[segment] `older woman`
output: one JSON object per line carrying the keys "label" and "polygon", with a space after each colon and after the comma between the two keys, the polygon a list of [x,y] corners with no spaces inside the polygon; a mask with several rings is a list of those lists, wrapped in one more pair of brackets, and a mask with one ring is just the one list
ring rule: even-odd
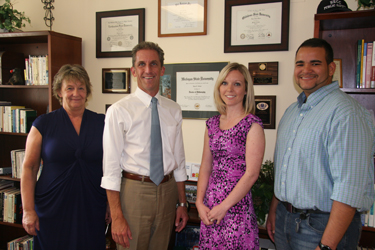
{"label": "older woman", "polygon": [[202,221],[201,225],[199,249],[259,249],[259,242],[257,222],[252,202],[250,189],[258,177],[263,157],[265,146],[265,139],[261,120],[254,115],[255,107],[254,94],[252,80],[246,67],[237,63],[232,63],[224,67],[218,77],[214,90],[214,97],[216,106],[220,114],[207,120],[202,161],[199,174],[196,205]]}
{"label": "older woman", "polygon": [[[104,126],[104,115],[95,113],[85,108],[87,98],[91,93],[91,85],[89,77],[85,69],[78,65],[63,65],[55,77],[53,88],[54,96],[60,101],[62,108],[40,116],[35,120],[27,138],[26,151],[21,180],[21,184],[23,208],[23,226],[28,233],[34,236],[34,249],[60,250],[105,249],[105,237],[106,195],[105,190],[100,187],[100,183],[102,175],[102,134]],[[37,175],[41,160],[43,164],[43,170],[37,182]]]}

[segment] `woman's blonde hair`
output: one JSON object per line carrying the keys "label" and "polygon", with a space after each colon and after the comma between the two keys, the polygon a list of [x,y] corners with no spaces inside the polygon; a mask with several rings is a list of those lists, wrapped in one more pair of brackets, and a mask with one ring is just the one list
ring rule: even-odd
{"label": "woman's blonde hair", "polygon": [[222,99],[220,95],[220,87],[223,82],[227,76],[230,72],[236,70],[240,72],[244,77],[246,85],[246,93],[244,97],[243,103],[243,107],[246,115],[250,113],[253,114],[255,113],[255,103],[254,96],[253,81],[248,70],[244,65],[237,63],[230,63],[223,68],[220,73],[215,84],[214,91],[214,99],[216,107],[220,114],[226,114],[226,104]]}

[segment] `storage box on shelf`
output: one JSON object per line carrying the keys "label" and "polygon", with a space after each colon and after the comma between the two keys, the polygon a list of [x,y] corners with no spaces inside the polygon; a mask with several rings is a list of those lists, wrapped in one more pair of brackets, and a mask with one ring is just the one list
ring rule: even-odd
{"label": "storage box on shelf", "polygon": [[[0,84],[0,101],[8,101],[15,105],[24,106],[36,110],[38,116],[47,112],[60,108],[59,102],[53,97],[52,90],[52,84],[53,78],[63,64],[81,64],[82,60],[82,39],[77,37],[67,35],[51,31],[37,31],[35,32],[0,33],[0,51],[6,51],[12,53],[22,53],[26,59],[31,55],[39,56],[40,55],[48,55],[48,73],[49,85],[43,85],[28,86],[24,85],[4,85],[9,81],[4,74],[2,78],[3,85]],[[0,132],[0,167],[11,167],[11,150],[20,149],[25,148],[27,133],[20,133]],[[0,249],[6,249],[7,242],[27,234],[20,224],[0,222]],[[8,175],[4,176],[0,175],[0,179],[8,179],[15,182],[15,186],[19,186],[19,179],[15,179]],[[25,69],[24,63],[22,70]]]}
{"label": "storage box on shelf", "polygon": [[[322,38],[329,42],[332,46],[334,51],[334,57],[342,60],[343,87],[342,90],[354,98],[367,109],[375,111],[375,89],[356,88],[356,69],[357,47],[357,41],[362,38],[366,42],[375,41],[375,10],[367,10],[365,11],[339,12],[335,13],[319,14],[315,14],[314,27],[314,37],[318,38]],[[363,247],[375,247],[375,242],[373,239],[375,236],[375,228],[369,227],[363,227],[360,243],[359,245]]]}

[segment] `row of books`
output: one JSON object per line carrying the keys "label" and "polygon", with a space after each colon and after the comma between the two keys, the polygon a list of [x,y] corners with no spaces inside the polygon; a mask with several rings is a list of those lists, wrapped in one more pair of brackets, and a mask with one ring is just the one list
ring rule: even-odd
{"label": "row of books", "polygon": [[34,249],[33,240],[33,236],[26,235],[26,236],[21,237],[13,240],[7,243],[7,250],[30,250]]}
{"label": "row of books", "polygon": [[12,106],[10,102],[2,101],[0,103],[0,132],[26,133],[28,133],[31,128],[33,122],[37,116],[36,110],[29,108],[25,108],[25,106],[19,106],[13,105]]}
{"label": "row of books", "polygon": [[48,55],[43,55],[37,56],[29,55],[29,58],[25,58],[25,84],[28,85],[48,85],[49,81],[48,72]]}
{"label": "row of books", "polygon": [[22,222],[22,206],[20,189],[15,187],[14,188],[13,182],[5,180],[1,180],[0,185],[0,220],[4,222],[21,224]]}
{"label": "row of books", "polygon": [[365,42],[363,38],[357,41],[357,53],[356,86],[358,88],[375,88],[375,41]]}
{"label": "row of books", "polygon": [[23,149],[17,149],[15,150],[11,150],[11,155],[12,173],[12,178],[21,178],[22,170],[22,166],[25,156],[25,150]]}
{"label": "row of books", "polygon": [[[375,228],[375,202],[374,202],[369,211],[366,212],[362,214],[362,225],[364,226],[371,227]],[[374,184],[374,188],[375,190],[375,186]]]}

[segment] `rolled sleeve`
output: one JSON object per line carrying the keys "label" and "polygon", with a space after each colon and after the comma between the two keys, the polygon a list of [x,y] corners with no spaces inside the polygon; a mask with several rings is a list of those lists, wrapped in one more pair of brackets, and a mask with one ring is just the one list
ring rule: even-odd
{"label": "rolled sleeve", "polygon": [[123,118],[125,114],[124,111],[120,112],[119,107],[112,105],[107,111],[103,136],[103,175],[101,183],[102,188],[111,190],[116,191],[120,191],[122,174],[121,161],[122,154],[124,145],[124,139],[125,123]]}
{"label": "rolled sleeve", "polygon": [[330,160],[330,168],[334,184],[331,199],[341,202],[356,208],[360,211],[368,211],[374,201],[374,188],[373,184],[374,166],[372,155],[374,150],[374,139],[375,135],[374,130],[366,116],[362,116],[356,113],[351,113],[336,123],[336,127],[332,129],[329,142]]}
{"label": "rolled sleeve", "polygon": [[175,160],[178,167],[174,171],[174,175],[176,182],[180,182],[188,180],[187,179],[186,166],[185,159],[184,146],[183,142],[182,129],[182,119],[181,112],[179,112],[179,122],[177,128],[176,141],[174,150]]}

